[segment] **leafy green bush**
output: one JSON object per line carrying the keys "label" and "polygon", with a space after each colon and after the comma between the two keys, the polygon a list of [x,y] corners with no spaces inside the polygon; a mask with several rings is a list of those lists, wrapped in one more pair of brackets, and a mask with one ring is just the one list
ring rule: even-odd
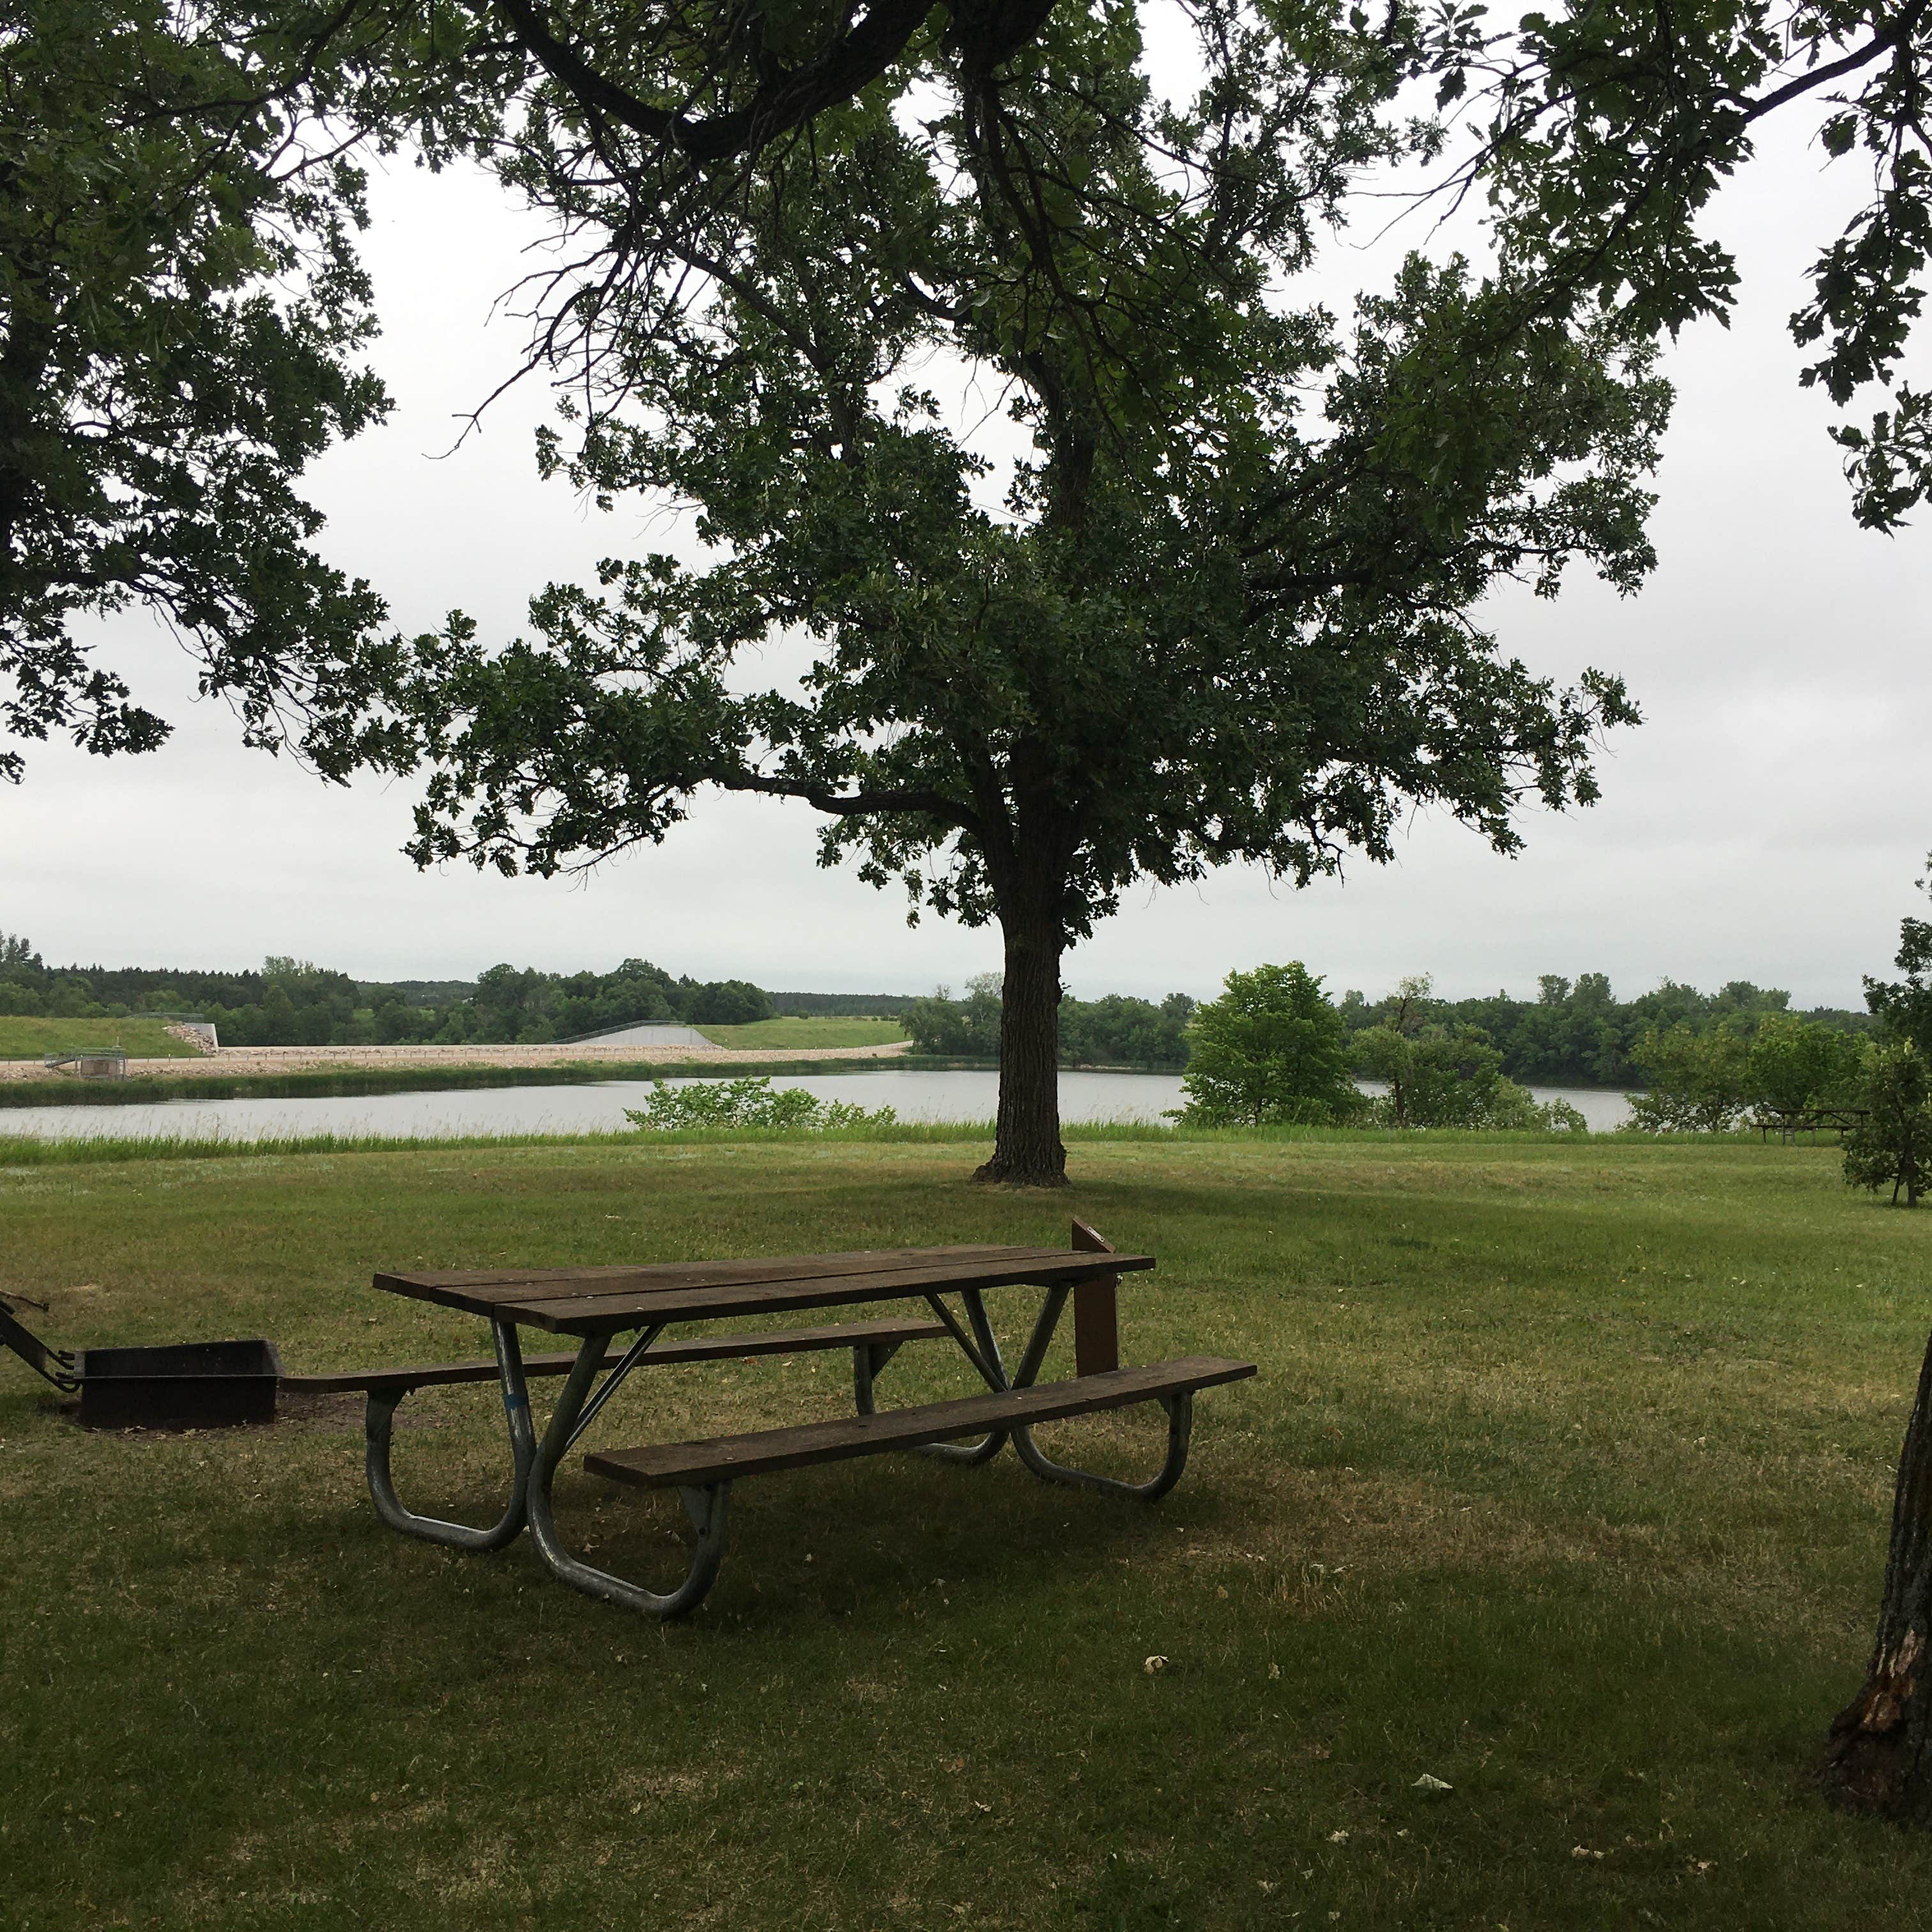
{"label": "leafy green bush", "polygon": [[1749,1103],[1750,1038],[1735,1022],[1701,1034],[1682,1022],[1668,1030],[1647,1029],[1634,1052],[1634,1060],[1649,1083],[1648,1091],[1629,1094],[1631,1114],[1620,1130],[1636,1132],[1720,1132],[1733,1130]]}
{"label": "leafy green bush", "polygon": [[1863,1098],[1868,1114],[1845,1138],[1844,1171],[1847,1184],[1876,1190],[1890,1184],[1894,1205],[1903,1189],[1907,1208],[1915,1208],[1932,1172],[1932,1082],[1929,1082],[1926,1059],[1910,1040],[1886,1044],[1872,1051],[1868,1060]]}
{"label": "leafy green bush", "polygon": [[1629,1095],[1632,1115],[1624,1130],[1638,1132],[1731,1131],[1751,1108],[1786,1114],[1848,1101],[1856,1090],[1862,1063],[1862,1042],[1840,1028],[1778,1012],[1750,1022],[1736,1018],[1704,1032],[1682,1023],[1666,1030],[1647,1030],[1633,1056],[1649,1082],[1648,1091]]}
{"label": "leafy green bush", "polygon": [[965,999],[953,1001],[946,987],[938,987],[932,995],[914,1000],[904,1010],[900,1022],[920,1053],[996,1060],[999,1054],[1002,979],[1000,974],[983,974],[968,980]]}
{"label": "leafy green bush", "polygon": [[1787,1113],[1851,1102],[1858,1092],[1863,1070],[1864,1042],[1837,1028],[1789,1014],[1767,1016],[1759,1024],[1751,1041],[1747,1067],[1748,1090],[1754,1106]]}
{"label": "leafy green bush", "polygon": [[1534,1124],[1544,1131],[1582,1135],[1589,1132],[1588,1121],[1582,1112],[1570,1103],[1558,1097],[1538,1106],[1524,1089],[1517,1088],[1529,1101],[1537,1118]]}
{"label": "leafy green bush", "polygon": [[1322,981],[1298,962],[1228,974],[1221,997],[1196,1009],[1188,1025],[1190,1055],[1183,1083],[1188,1104],[1172,1117],[1188,1126],[1286,1124],[1320,1125],[1346,1122],[1359,1117],[1364,1103],[1352,1080],[1342,1017],[1322,991]]}
{"label": "leafy green bush", "polygon": [[886,1126],[897,1124],[896,1112],[890,1107],[868,1111],[850,1102],[823,1101],[801,1088],[773,1090],[769,1077],[748,1077],[728,1082],[696,1082],[676,1087],[656,1079],[644,1110],[625,1109],[626,1118],[640,1130],[668,1132],[701,1129],[734,1130],[784,1129],[815,1131],[862,1126]]}
{"label": "leafy green bush", "polygon": [[1430,981],[1425,976],[1404,979],[1387,1018],[1353,1035],[1348,1049],[1356,1072],[1383,1083],[1388,1091],[1366,1103],[1370,1123],[1397,1129],[1444,1128],[1580,1131],[1587,1125],[1576,1109],[1561,1101],[1540,1106],[1527,1090],[1504,1076],[1503,1056],[1480,1027],[1442,1022],[1432,1016],[1440,1007],[1430,999]]}

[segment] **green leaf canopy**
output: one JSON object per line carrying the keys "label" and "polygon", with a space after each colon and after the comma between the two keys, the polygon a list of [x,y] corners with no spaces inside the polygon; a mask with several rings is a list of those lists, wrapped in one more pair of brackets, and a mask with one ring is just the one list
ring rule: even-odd
{"label": "green leaf canopy", "polygon": [[304,9],[272,26],[255,9],[156,0],[16,0],[0,17],[0,777],[20,776],[20,742],[61,734],[96,754],[150,749],[167,731],[77,621],[141,604],[155,610],[196,659],[202,688],[236,704],[250,742],[274,748],[295,731],[323,770],[339,774],[381,741],[363,706],[382,680],[381,601],[320,559],[311,546],[322,518],[294,489],[301,469],[326,446],[377,421],[388,406],[381,386],[357,360],[375,326],[352,239],[363,218],[362,179],[339,152],[345,134],[313,118],[329,104],[329,78]]}

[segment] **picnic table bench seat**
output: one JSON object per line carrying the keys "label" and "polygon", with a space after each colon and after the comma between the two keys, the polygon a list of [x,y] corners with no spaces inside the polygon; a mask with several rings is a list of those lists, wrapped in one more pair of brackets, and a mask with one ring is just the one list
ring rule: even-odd
{"label": "picnic table bench seat", "polygon": [[[730,1333],[662,1340],[638,1360],[645,1365],[727,1360],[845,1348],[867,1352],[873,1372],[882,1364],[880,1354],[916,1340],[944,1337],[950,1331],[936,1320],[882,1319],[799,1329]],[[312,1394],[351,1393],[406,1395],[421,1388],[495,1381],[500,1376],[499,1363],[493,1359],[376,1370],[282,1376],[280,1388]],[[522,1366],[526,1377],[566,1375],[578,1359],[574,1352],[523,1357]],[[613,1348],[601,1366],[615,1366],[624,1351]]]}
{"label": "picnic table bench seat", "polygon": [[1252,1376],[1255,1365],[1226,1359],[1197,1356],[866,1414],[730,1436],[593,1453],[584,1460],[590,1473],[641,1487],[704,1487],[738,1478],[885,1452],[901,1451],[1174,1396]]}

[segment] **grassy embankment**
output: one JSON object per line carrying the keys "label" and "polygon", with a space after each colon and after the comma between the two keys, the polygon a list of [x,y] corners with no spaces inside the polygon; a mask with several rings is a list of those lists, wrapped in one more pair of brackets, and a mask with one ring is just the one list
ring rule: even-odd
{"label": "grassy embankment", "polygon": [[150,1018],[74,1019],[0,1015],[0,1059],[40,1058],[46,1054],[105,1051],[118,1044],[131,1058],[200,1058],[196,1048],[165,1032],[165,1022]]}
{"label": "grassy embankment", "polygon": [[699,1028],[705,1037],[719,1046],[742,1049],[818,1049],[881,1046],[903,1041],[908,1036],[895,1021],[830,1016],[783,1016],[763,1022],[733,1026],[709,1026]]}
{"label": "grassy embankment", "polygon": [[[54,1303],[45,1326],[73,1342],[268,1333],[294,1368],[421,1358],[477,1343],[463,1319],[370,1294],[376,1264],[566,1262],[948,1240],[1062,1239],[1069,1208],[1162,1261],[1124,1289],[1130,1359],[1194,1349],[1250,1355],[1262,1377],[1204,1398],[1187,1480],[1156,1510],[1038,1486],[1008,1457],[976,1472],[896,1458],[747,1482],[733,1498],[734,1554],[709,1604],[683,1625],[652,1627],[542,1579],[524,1551],[466,1558],[382,1532],[362,1494],[352,1410],[267,1432],[86,1438],[2,1369],[0,1817],[10,1927],[631,1924],[763,1928],[1821,1928],[1914,1923],[1932,1880],[1932,1842],[1827,1812],[1802,1783],[1828,1716],[1858,1683],[1882,1569],[1891,1472],[1924,1335],[1931,1222],[1844,1192],[1832,1151],[1736,1144],[1082,1138],[1070,1196],[988,1192],[965,1182],[979,1144],[635,1142],[0,1168],[6,1284]],[[630,1384],[606,1442],[839,1412],[843,1371],[824,1359],[658,1371]],[[479,1389],[417,1397],[398,1464],[418,1506],[482,1505],[497,1472],[492,1396]],[[568,1520],[612,1566],[664,1580],[678,1568],[675,1507],[613,1496],[578,1474],[562,1486]],[[964,1372],[929,1346],[887,1372],[893,1400],[964,1388]],[[1146,1466],[1156,1429],[1145,1415],[1084,1430]]]}

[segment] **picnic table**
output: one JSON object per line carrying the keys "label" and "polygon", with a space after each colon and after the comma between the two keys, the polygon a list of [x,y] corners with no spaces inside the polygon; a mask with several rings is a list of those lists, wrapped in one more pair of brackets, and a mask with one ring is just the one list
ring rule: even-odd
{"label": "picnic table", "polygon": [[[306,1379],[305,1384],[365,1391],[368,1479],[379,1516],[395,1529],[471,1551],[502,1548],[528,1528],[542,1563],[563,1582],[594,1596],[662,1618],[692,1609],[709,1591],[724,1557],[727,1496],[734,1479],[853,1457],[909,1449],[969,1465],[988,1462],[1010,1442],[1022,1464],[1040,1479],[1152,1501],[1171,1490],[1186,1462],[1195,1391],[1253,1375],[1252,1364],[1194,1355],[1141,1367],[1119,1366],[1113,1295],[1120,1275],[1153,1268],[1153,1256],[1114,1252],[1094,1231],[1076,1222],[1074,1249],[973,1244],[745,1259],[556,1269],[392,1272],[375,1276],[375,1288],[476,1314],[489,1324],[494,1359]],[[608,1480],[642,1488],[676,1488],[697,1533],[689,1571],[680,1583],[662,1594],[595,1568],[565,1546],[553,1515],[552,1483],[563,1457],[634,1370],[657,1364],[848,1348],[853,1354],[854,1413],[850,1417],[700,1440],[657,1443],[589,1454],[584,1466]],[[390,1468],[395,1408],[415,1388],[490,1378],[500,1383],[511,1453],[510,1498],[500,1520],[484,1528],[416,1514],[398,1500]],[[1167,1455],[1152,1479],[1136,1484],[1052,1461],[1034,1441],[1033,1429],[1046,1422],[1152,1401],[1168,1416]],[[986,1386],[981,1394],[895,1410],[877,1408],[875,1378],[907,1343],[950,1339]],[[921,1301],[932,1318],[890,1318],[808,1328],[666,1336],[684,1324]],[[985,1304],[989,1292],[1022,1286],[1041,1289],[1040,1306],[1016,1363],[1009,1369]],[[1076,1375],[1058,1383],[1036,1382],[1070,1296],[1076,1301]],[[539,1439],[532,1417],[527,1384],[539,1375],[562,1375],[564,1385]],[[520,1340],[526,1328],[576,1339],[574,1353],[526,1358]]]}

